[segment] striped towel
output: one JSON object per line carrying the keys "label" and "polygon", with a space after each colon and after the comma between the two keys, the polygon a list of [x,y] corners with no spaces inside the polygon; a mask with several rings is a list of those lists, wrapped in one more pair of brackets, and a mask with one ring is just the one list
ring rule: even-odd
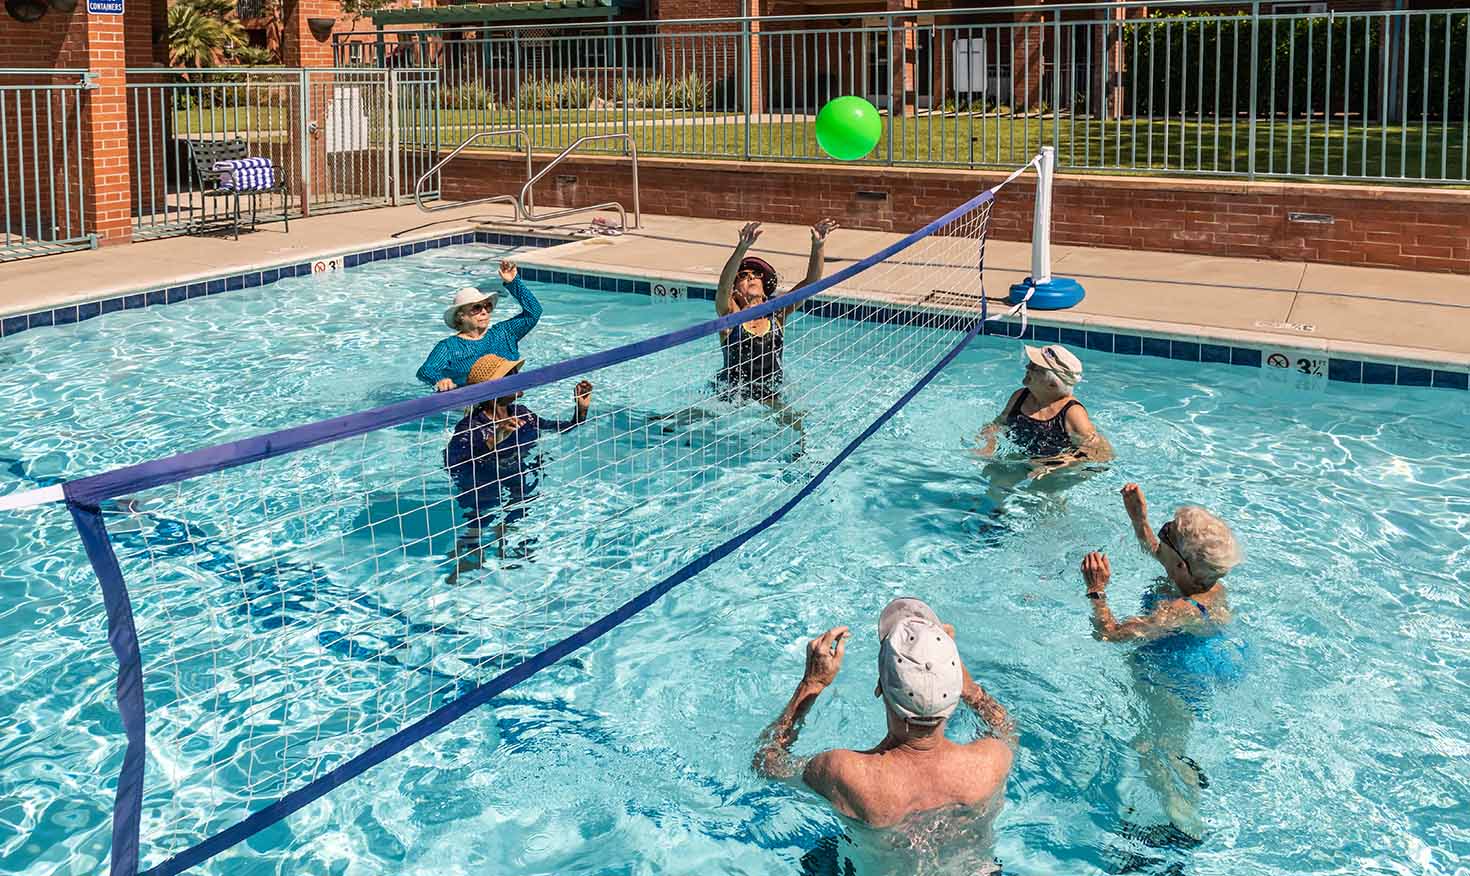
{"label": "striped towel", "polygon": [[222,174],[217,187],[222,190],[245,191],[261,191],[273,189],[276,184],[276,171],[270,159],[258,157],[248,157],[243,159],[218,161],[213,164],[212,170]]}

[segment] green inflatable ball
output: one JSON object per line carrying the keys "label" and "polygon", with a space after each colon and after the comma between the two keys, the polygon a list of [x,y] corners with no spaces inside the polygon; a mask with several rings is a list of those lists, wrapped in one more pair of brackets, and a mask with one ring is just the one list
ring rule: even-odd
{"label": "green inflatable ball", "polygon": [[870,153],[877,144],[882,134],[882,123],[877,109],[865,99],[855,96],[843,96],[830,101],[820,110],[816,120],[816,135],[818,143],[822,150],[834,158],[847,161],[863,158]]}

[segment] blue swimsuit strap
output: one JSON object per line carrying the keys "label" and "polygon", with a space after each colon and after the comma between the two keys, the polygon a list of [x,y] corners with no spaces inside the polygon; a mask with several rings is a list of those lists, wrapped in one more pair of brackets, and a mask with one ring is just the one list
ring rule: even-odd
{"label": "blue swimsuit strap", "polygon": [[1199,609],[1203,617],[1208,618],[1209,614],[1206,607],[1196,600],[1191,598],[1191,599],[1186,600]]}

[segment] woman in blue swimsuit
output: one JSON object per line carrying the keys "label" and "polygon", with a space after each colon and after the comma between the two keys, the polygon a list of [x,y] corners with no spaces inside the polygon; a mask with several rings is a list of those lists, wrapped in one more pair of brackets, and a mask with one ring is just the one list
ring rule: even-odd
{"label": "woman in blue swimsuit", "polygon": [[1095,635],[1102,640],[1141,642],[1130,658],[1138,691],[1145,707],[1145,726],[1137,741],[1149,783],[1161,796],[1171,824],[1143,830],[1144,835],[1171,845],[1197,846],[1203,831],[1198,812],[1198,791],[1207,784],[1197,765],[1184,752],[1194,717],[1204,711],[1213,690],[1235,683],[1245,671],[1245,645],[1227,634],[1232,619],[1224,577],[1241,559],[1241,548],[1227,524],[1200,507],[1183,506],[1155,533],[1148,520],[1146,499],[1139,485],[1130,483],[1121,492],[1139,544],[1163,566],[1166,578],[1157,590],[1145,596],[1140,614],[1119,621],[1108,606],[1106,589],[1112,572],[1106,555],[1091,552],[1082,562]]}

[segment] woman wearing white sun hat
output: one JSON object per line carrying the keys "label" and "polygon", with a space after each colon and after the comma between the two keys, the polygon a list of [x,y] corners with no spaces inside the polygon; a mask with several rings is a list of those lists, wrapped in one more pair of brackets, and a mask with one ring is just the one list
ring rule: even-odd
{"label": "woman wearing white sun hat", "polygon": [[999,436],[1002,432],[1032,460],[1032,478],[1039,477],[1057,469],[1088,461],[1099,462],[1112,458],[1111,448],[1097,431],[1081,402],[1074,397],[1073,391],[1082,378],[1083,366],[1079,358],[1059,343],[1042,347],[1025,346],[1027,365],[1021,388],[1012,394],[998,417],[985,427],[980,436],[985,443],[981,453],[986,456],[993,454]]}
{"label": "woman wearing white sun hat", "polygon": [[457,291],[450,306],[444,311],[444,323],[457,333],[441,340],[433,349],[417,373],[417,378],[440,392],[465,385],[471,366],[482,357],[490,354],[509,360],[521,359],[517,343],[538,323],[543,312],[539,302],[520,278],[515,264],[507,260],[500,263],[499,275],[506,289],[522,308],[521,312],[510,319],[491,325],[491,318],[499,292],[485,293],[474,287],[466,287]]}

